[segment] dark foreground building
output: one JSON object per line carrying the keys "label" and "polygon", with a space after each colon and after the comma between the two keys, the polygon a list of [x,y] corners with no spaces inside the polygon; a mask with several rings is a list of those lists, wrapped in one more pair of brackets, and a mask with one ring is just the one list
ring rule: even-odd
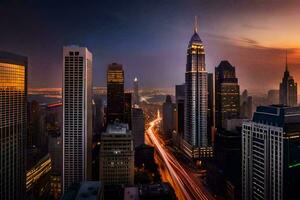
{"label": "dark foreground building", "polygon": [[298,190],[300,183],[300,107],[268,106],[259,106],[254,114],[252,121],[243,122],[242,137],[242,177],[243,199],[247,200],[254,199],[274,199],[278,200],[287,199],[295,199],[299,194]]}
{"label": "dark foreground building", "polygon": [[6,52],[0,51],[0,200],[7,200],[22,199],[25,194],[25,138],[27,130],[27,58],[25,57]]}

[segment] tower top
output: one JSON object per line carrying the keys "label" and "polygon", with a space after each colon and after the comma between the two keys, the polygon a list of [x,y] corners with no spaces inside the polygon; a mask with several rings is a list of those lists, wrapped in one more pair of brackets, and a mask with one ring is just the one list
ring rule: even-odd
{"label": "tower top", "polygon": [[286,62],[285,71],[288,71],[288,49],[286,49],[286,53],[285,51],[286,55],[285,56],[286,58]]}
{"label": "tower top", "polygon": [[197,16],[195,16],[194,23],[194,33],[197,33],[198,31],[198,20]]}

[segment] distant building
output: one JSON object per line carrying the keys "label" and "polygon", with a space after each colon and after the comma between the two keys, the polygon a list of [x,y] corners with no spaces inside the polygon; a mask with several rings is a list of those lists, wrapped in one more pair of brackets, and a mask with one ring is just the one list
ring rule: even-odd
{"label": "distant building", "polygon": [[128,124],[117,123],[112,124],[108,124],[106,132],[102,134],[101,140],[100,153],[100,171],[99,169],[100,179],[104,185],[122,185],[120,184],[128,185],[132,185],[134,182],[134,151],[133,138],[131,133],[128,128]]}
{"label": "distant building", "polygon": [[175,131],[174,131],[172,136],[174,145],[175,145],[180,148],[181,148],[182,144],[182,141],[184,137],[183,135],[184,133],[184,108],[185,90],[185,84],[181,84],[183,85],[176,85],[175,92],[175,98],[176,100],[175,109],[176,107],[175,112],[174,120],[175,126],[174,124]]}
{"label": "distant building", "polygon": [[214,84],[214,80],[213,73],[209,73],[207,74],[208,92],[208,103],[207,120],[207,130],[208,142],[209,146],[212,146],[214,137],[213,136],[214,132],[215,120],[215,105]]}
{"label": "distant building", "polygon": [[162,123],[163,131],[165,135],[171,136],[172,133],[174,129],[174,116],[173,114],[175,106],[172,102],[171,96],[169,95],[166,96],[166,100],[163,104],[162,109]]}
{"label": "distant building", "polygon": [[139,105],[140,100],[139,99],[139,90],[138,81],[137,77],[135,77],[133,85],[134,86],[133,91],[134,91],[133,94],[133,106],[135,105]]}
{"label": "distant building", "polygon": [[248,96],[248,91],[246,90],[244,90],[241,96],[240,109],[240,117],[243,118],[250,119],[252,118],[253,108],[253,100],[252,96]]}
{"label": "distant building", "polygon": [[184,110],[185,114],[184,127],[184,134],[183,149],[186,154],[191,158],[207,157],[211,155],[211,151],[207,149],[209,145],[208,146],[207,129],[207,112],[208,108],[207,81],[207,72],[205,66],[205,55],[204,46],[197,32],[197,24],[195,24],[194,33],[190,40],[187,51],[187,60],[185,78],[185,101],[184,99],[185,106]]}
{"label": "distant building", "polygon": [[134,146],[136,147],[141,145],[145,143],[145,119],[143,110],[140,108],[134,107],[136,108],[132,108],[132,133],[134,141]]}
{"label": "distant building", "polygon": [[62,133],[61,135],[63,122],[62,115],[63,117],[62,103],[54,103],[52,104],[48,104],[47,108],[46,121],[46,129],[48,136],[48,147],[49,155],[51,159],[51,169],[52,167],[50,174],[50,194],[51,198],[56,200],[60,199],[60,197],[62,193],[62,183],[63,161],[63,148]]}
{"label": "distant building", "polygon": [[107,73],[107,115],[108,123],[112,123],[117,119],[122,122],[123,122],[124,114],[124,74],[123,68],[121,64],[113,63],[108,66]]}
{"label": "distant building", "polygon": [[64,192],[71,184],[88,180],[91,178],[92,162],[92,54],[84,47],[73,46],[63,47],[63,128],[63,188]]}
{"label": "distant building", "polygon": [[274,105],[279,104],[279,90],[269,90],[267,96],[268,100],[268,104],[270,105]]}
{"label": "distant building", "polygon": [[125,93],[124,94],[124,118],[123,122],[129,125],[129,130],[132,130],[132,93],[128,92],[127,92]]}
{"label": "distant building", "polygon": [[103,186],[101,182],[97,181],[86,181],[84,182],[73,184],[69,187],[62,197],[61,200],[103,200],[104,195]]}
{"label": "distant building", "polygon": [[0,198],[4,200],[8,199],[13,200],[23,199],[25,194],[25,182],[26,178],[25,159],[25,153],[27,129],[27,72],[28,62],[26,57],[6,52],[0,51],[0,120],[0,178]]}
{"label": "distant building", "polygon": [[293,107],[297,106],[298,102],[297,101],[297,84],[294,80],[293,78],[290,74],[288,70],[287,57],[286,55],[286,66],[283,78],[282,79],[282,83],[281,81],[279,89],[280,99],[280,104]]}
{"label": "distant building", "polygon": [[40,150],[46,154],[48,150],[47,147],[47,141],[46,120],[46,105],[41,104],[34,100],[28,103],[28,115],[29,125],[27,141],[27,146],[31,147],[33,145],[40,149]]}
{"label": "distant building", "polygon": [[222,128],[224,120],[234,118],[238,118],[240,114],[240,94],[238,82],[235,71],[235,67],[231,65],[228,61],[221,61],[219,65],[215,69],[215,90],[216,100],[215,98],[216,106],[216,128]]}
{"label": "distant building", "polygon": [[294,199],[298,194],[298,188],[300,184],[300,150],[299,146],[300,142],[300,107],[268,106],[259,106],[254,114],[252,121],[243,122],[242,137],[242,185],[243,191],[242,195],[244,200],[253,199],[274,199],[278,200],[289,199]]}
{"label": "distant building", "polygon": [[48,154],[42,158],[32,167],[28,170],[27,169],[26,178],[26,189],[27,197],[30,199],[44,199],[49,196],[50,190],[50,174],[52,166],[51,165],[51,159]]}

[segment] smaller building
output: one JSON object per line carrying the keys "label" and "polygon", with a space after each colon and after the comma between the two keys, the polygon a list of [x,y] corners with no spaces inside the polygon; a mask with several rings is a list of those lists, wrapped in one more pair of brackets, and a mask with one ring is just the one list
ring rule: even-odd
{"label": "smaller building", "polygon": [[135,108],[132,108],[132,132],[134,139],[134,146],[136,147],[141,145],[144,144],[145,136],[145,124],[144,113],[142,109],[137,107],[133,107]]}
{"label": "smaller building", "polygon": [[101,182],[97,181],[85,181],[85,182],[74,184],[71,185],[64,194],[61,199],[62,200],[103,200],[103,186]]}
{"label": "smaller building", "polygon": [[170,95],[168,95],[167,94],[165,103],[163,103],[163,110],[162,115],[163,115],[162,119],[163,131],[165,135],[171,136],[172,133],[175,128],[174,125],[174,114],[175,104],[172,103],[172,100]]}
{"label": "smaller building", "polygon": [[105,133],[102,134],[101,141],[100,149],[99,156],[100,154],[99,171],[100,179],[104,185],[132,185],[134,182],[134,151],[133,138],[131,132],[129,131],[128,124],[119,123],[115,122],[114,124],[109,124]]}

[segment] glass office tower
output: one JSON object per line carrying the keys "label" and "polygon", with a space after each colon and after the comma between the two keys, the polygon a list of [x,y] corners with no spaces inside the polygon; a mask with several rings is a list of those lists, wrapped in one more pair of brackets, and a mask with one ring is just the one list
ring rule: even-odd
{"label": "glass office tower", "polygon": [[0,181],[0,200],[15,199],[23,199],[25,194],[25,150],[27,123],[27,58],[25,57],[5,52],[0,52]]}

